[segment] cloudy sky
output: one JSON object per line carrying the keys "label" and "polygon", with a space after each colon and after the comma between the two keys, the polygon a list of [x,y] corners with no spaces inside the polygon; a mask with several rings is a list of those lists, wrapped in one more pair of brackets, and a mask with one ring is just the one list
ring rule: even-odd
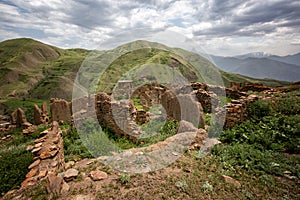
{"label": "cloudy sky", "polygon": [[[233,0],[229,1],[217,0],[198,1],[194,0],[188,1],[159,0],[141,1],[80,0],[0,0],[0,40],[22,37],[29,37],[64,48],[78,47],[90,49],[99,48],[103,42],[108,44],[112,41],[130,41],[136,39],[150,38],[154,39],[163,36],[176,44],[179,39],[175,36],[181,36],[193,42],[194,46],[204,49],[208,53],[227,56],[260,51],[280,55],[294,54],[300,51],[300,0]],[[165,33],[157,36],[156,33]]]}

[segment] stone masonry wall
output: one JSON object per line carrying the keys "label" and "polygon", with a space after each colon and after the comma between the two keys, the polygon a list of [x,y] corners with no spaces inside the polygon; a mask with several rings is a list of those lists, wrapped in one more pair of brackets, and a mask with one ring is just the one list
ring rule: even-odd
{"label": "stone masonry wall", "polygon": [[56,121],[71,122],[72,120],[72,109],[71,102],[69,102],[63,99],[51,98],[50,101],[50,109],[52,120],[52,121]]}
{"label": "stone masonry wall", "polygon": [[64,152],[63,147],[62,132],[57,122],[55,120],[52,124],[52,128],[46,130],[40,133],[40,137],[34,141],[35,145],[33,146],[28,146],[26,150],[31,150],[35,156],[34,161],[28,168],[30,171],[27,173],[26,178],[21,184],[21,188],[26,188],[26,187],[35,185],[39,181],[46,178],[49,175],[58,173],[64,166]]}
{"label": "stone masonry wall", "polygon": [[245,121],[249,118],[248,113],[248,105],[257,100],[258,100],[259,97],[256,95],[249,95],[248,97],[244,97],[237,100],[233,100],[225,106],[226,112],[226,116],[224,128],[229,128],[241,123]]}

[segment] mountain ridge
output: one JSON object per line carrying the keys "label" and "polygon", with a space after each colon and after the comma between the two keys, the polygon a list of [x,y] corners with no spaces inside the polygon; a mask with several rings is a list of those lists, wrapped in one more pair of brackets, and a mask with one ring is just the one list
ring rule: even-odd
{"label": "mountain ridge", "polygon": [[[73,84],[77,73],[82,63],[92,51],[83,49],[62,49],[28,38],[20,38],[5,41],[0,43],[0,70],[0,85],[1,89],[0,94],[0,99],[47,99],[54,97],[70,99],[72,95]],[[148,45],[153,48],[153,46],[158,49],[163,48],[167,49],[172,49],[176,52],[180,52],[183,56],[182,58],[173,58],[182,67],[181,69],[189,77],[193,77],[190,70],[188,73],[188,68],[192,65],[184,60],[189,57],[192,58],[195,54],[181,49],[168,47],[162,44],[145,41],[140,40],[128,43],[109,51],[99,51],[100,54],[116,51],[121,53],[126,52],[128,48],[138,49]],[[259,80],[239,75],[230,74],[220,71],[225,84],[228,86],[230,81],[248,81],[264,83],[274,86],[282,84],[286,84],[286,82],[275,81],[271,80]],[[156,51],[152,56],[148,62],[164,63],[170,65],[170,61],[173,56],[165,57],[166,53]],[[212,64],[206,59],[201,57],[202,66],[209,66]],[[135,63],[127,63],[130,61],[124,60],[125,64],[132,65]],[[216,68],[211,66],[211,70],[219,70]],[[141,58],[144,56],[141,53]]]}
{"label": "mountain ridge", "polygon": [[230,57],[226,57],[210,55],[211,58],[218,68],[227,72],[235,73],[256,78],[268,78],[285,81],[294,82],[298,81],[300,76],[300,53],[297,54],[285,56],[282,57],[273,55],[258,58],[252,57],[246,54],[238,58],[234,56]]}

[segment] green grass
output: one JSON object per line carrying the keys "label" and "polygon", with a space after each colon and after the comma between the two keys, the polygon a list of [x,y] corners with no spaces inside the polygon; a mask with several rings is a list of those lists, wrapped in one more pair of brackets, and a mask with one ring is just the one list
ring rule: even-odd
{"label": "green grass", "polygon": [[31,164],[33,160],[33,156],[31,152],[27,152],[25,149],[25,146],[21,147],[19,147],[11,148],[10,150],[3,152],[0,153],[0,160],[1,164],[0,167],[0,178],[1,182],[0,185],[0,189],[1,193],[5,193],[13,189],[17,189],[19,188],[22,181],[25,180],[25,176],[28,172],[27,167]]}
{"label": "green grass", "polygon": [[33,161],[33,155],[30,151],[26,151],[26,147],[29,145],[33,145],[34,143],[33,141],[39,137],[39,133],[47,128],[41,124],[36,132],[28,136],[24,136],[21,129],[18,129],[8,134],[13,135],[13,139],[3,142],[1,140],[0,147],[0,181],[1,179],[0,186],[0,197],[1,193],[5,193],[13,189],[18,189],[22,181],[25,180],[25,176],[28,172],[27,168]]}
{"label": "green grass", "polygon": [[239,74],[235,74],[222,71],[221,72],[222,76],[224,83],[224,84],[226,87],[230,87],[230,82],[248,82],[257,83],[261,83],[266,86],[272,87],[283,86],[289,85],[290,83],[286,81],[282,81],[270,79],[257,79],[245,76]]}
{"label": "green grass", "polygon": [[[64,153],[66,161],[74,160],[78,160],[84,158],[90,158],[93,156],[97,155],[97,156],[109,154],[111,151],[124,150],[132,148],[138,148],[148,146],[164,140],[169,137],[175,134],[178,127],[178,122],[171,120],[159,125],[161,127],[158,127],[159,131],[157,134],[141,138],[137,143],[123,137],[114,133],[108,128],[104,128],[103,131],[98,131],[93,126],[91,122],[87,121],[84,127],[86,131],[82,131],[89,134],[85,135],[79,135],[76,129],[70,129],[69,125],[62,126],[62,129],[67,129],[68,134],[63,134]],[[149,127],[145,128],[146,132],[154,131],[153,126],[150,125]],[[87,149],[85,145],[90,146]]]}
{"label": "green grass", "polygon": [[[21,39],[8,40],[0,43],[0,64],[1,62],[0,85],[2,89],[0,92],[1,99],[20,99],[24,98],[31,99],[48,99],[51,97],[71,98],[73,82],[76,73],[85,57],[89,52],[88,50],[78,49],[70,49],[64,50],[27,38],[19,38]],[[54,91],[53,88],[57,88]]]}
{"label": "green grass", "polygon": [[[164,121],[164,119],[161,119],[157,118],[155,119],[150,121],[146,126],[142,127],[142,130],[144,130],[146,134],[147,135],[143,135],[139,140],[139,143],[144,144],[141,146],[148,146],[152,144],[154,144],[158,142],[163,141],[169,137],[170,137],[176,134],[179,124],[177,121],[173,120]],[[155,134],[153,136],[153,133],[157,133]]]}
{"label": "green grass", "polygon": [[[107,92],[111,92],[114,86],[121,77],[124,76],[128,79],[134,79],[137,74],[142,77],[144,73],[146,77],[150,65],[155,68],[150,71],[156,78],[161,77],[160,80],[168,81],[173,74],[169,74],[160,66],[154,64],[171,65],[171,58],[176,58],[180,62],[176,69],[179,72],[190,81],[197,81],[202,80],[198,73],[195,69],[191,64],[184,60],[179,56],[164,50],[155,49],[151,48],[144,48],[129,52],[121,56],[117,59],[113,61],[101,76],[100,81],[98,85],[98,90]],[[147,81],[153,80],[153,77],[147,77],[151,79]],[[172,71],[170,66],[168,72]],[[129,74],[126,72],[130,72]]]}
{"label": "green grass", "polygon": [[[88,67],[80,73],[80,77],[81,83],[92,90],[97,89],[102,91],[111,92],[115,84],[119,79],[126,78],[131,78],[138,74],[147,77],[149,82],[153,81],[154,76],[172,83],[174,74],[181,74],[189,81],[198,81],[212,84],[216,82],[216,75],[220,72],[225,85],[229,87],[230,81],[262,83],[269,86],[287,85],[287,82],[265,79],[255,79],[243,76],[220,71],[206,59],[185,50],[176,48],[170,48],[157,43],[152,43],[145,41],[137,41],[126,44],[110,51],[99,51],[90,55],[90,51],[82,49],[61,49],[27,38],[10,40],[0,43],[0,85],[2,89],[0,92],[1,99],[21,99],[24,97],[27,99],[48,99],[52,97],[71,99],[74,79],[83,61],[85,60],[84,65]],[[109,55],[117,52],[127,52],[113,61],[100,77],[100,83],[94,81],[99,79],[98,75],[101,70],[102,63],[98,64],[100,58],[107,54]],[[168,70],[164,69],[157,64],[168,66]],[[140,49],[128,52],[127,51],[133,47]],[[109,62],[109,56],[104,58],[104,63]],[[151,64],[157,67],[152,69],[152,73],[149,67]],[[84,59],[89,55],[91,59],[87,60]],[[36,64],[35,60],[40,60]],[[135,80],[138,85],[139,80]],[[153,48],[144,48],[149,46]],[[188,60],[183,58],[190,58]]]}
{"label": "green grass", "polygon": [[222,162],[226,163],[230,167],[249,171],[249,174],[279,176],[286,177],[286,172],[295,177],[295,181],[300,178],[300,159],[299,155],[300,151],[300,102],[299,98],[291,93],[280,95],[270,100],[259,100],[251,104],[249,108],[249,114],[251,115],[251,119],[228,130],[224,130],[219,138],[223,144],[214,148],[212,153]]}
{"label": "green grass", "polygon": [[16,109],[21,108],[23,109],[27,118],[27,121],[30,121],[28,122],[33,123],[33,120],[34,106],[36,103],[40,108],[43,102],[42,100],[7,100],[1,103],[4,107],[6,107],[6,111],[5,109],[4,113],[9,115],[16,110]]}
{"label": "green grass", "polygon": [[84,158],[91,158],[92,156],[82,142],[82,141],[76,130],[77,129],[72,129],[71,130],[70,125],[66,124],[67,125],[62,125],[61,128],[67,130],[67,134],[63,134],[63,141],[64,151],[65,161],[67,162],[71,160],[76,160]]}

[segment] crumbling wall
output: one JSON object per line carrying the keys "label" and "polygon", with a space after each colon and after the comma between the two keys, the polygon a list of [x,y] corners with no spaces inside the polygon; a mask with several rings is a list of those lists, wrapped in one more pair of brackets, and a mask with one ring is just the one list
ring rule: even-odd
{"label": "crumbling wall", "polygon": [[50,101],[50,109],[52,121],[56,121],[61,122],[59,121],[66,122],[71,122],[72,120],[72,109],[71,102],[69,102],[63,99],[53,98],[51,98]]}
{"label": "crumbling wall", "polygon": [[25,113],[21,108],[19,108],[15,110],[11,115],[11,124],[16,126],[17,128],[20,127],[28,127],[32,125],[27,121]]}
{"label": "crumbling wall", "polygon": [[200,88],[201,89],[196,90],[195,93],[196,96],[198,101],[200,102],[202,106],[204,111],[207,112],[212,112],[219,106],[219,102],[220,102],[217,96],[214,92],[208,92]]}
{"label": "crumbling wall", "polygon": [[241,123],[245,121],[250,118],[249,117],[248,106],[253,102],[259,99],[259,96],[255,95],[249,95],[248,97],[244,97],[237,100],[233,100],[225,106],[226,112],[226,116],[224,128],[229,128]]}
{"label": "crumbling wall", "polygon": [[28,146],[26,150],[31,150],[34,155],[34,162],[28,167],[29,171],[26,176],[26,179],[22,182],[21,187],[24,188],[35,185],[39,181],[45,178],[51,174],[55,174],[59,172],[64,166],[64,152],[63,147],[62,132],[57,122],[54,121],[51,128],[44,131],[40,133],[40,137],[34,141],[35,145],[33,146]]}
{"label": "crumbling wall", "polygon": [[192,96],[194,95],[190,86],[184,86],[174,91],[162,87],[156,86],[151,86],[145,85],[135,90],[132,96],[134,98],[140,98],[140,102],[145,109],[146,109],[154,105],[161,104],[165,110],[167,118],[172,119],[179,121],[183,120],[188,121],[197,126],[204,126],[203,113],[203,109],[200,103],[194,100]]}
{"label": "crumbling wall", "polygon": [[138,138],[141,133],[140,129],[136,125],[133,120],[132,115],[135,111],[132,102],[128,101],[129,100],[112,101],[111,97],[105,93],[101,92],[96,94],[96,110],[97,118],[101,126],[104,126],[109,128],[114,132],[119,135],[121,135],[137,143]]}
{"label": "crumbling wall", "polygon": [[48,124],[49,120],[48,113],[47,105],[45,101],[44,103],[43,101],[42,108],[41,110],[35,103],[34,108],[34,113],[33,117],[34,119],[34,123],[35,125],[46,124],[44,125]]}

